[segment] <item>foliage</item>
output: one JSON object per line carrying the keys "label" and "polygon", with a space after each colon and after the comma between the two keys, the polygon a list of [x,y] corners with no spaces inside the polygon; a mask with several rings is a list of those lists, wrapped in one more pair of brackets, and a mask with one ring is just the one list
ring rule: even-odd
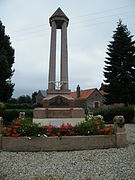
{"label": "foliage", "polygon": [[70,126],[72,125],[68,123],[66,124],[67,125],[63,124],[59,127],[48,125],[42,127],[37,124],[33,124],[31,120],[32,119],[23,119],[25,120],[18,119],[13,121],[8,127],[4,127],[3,131],[3,135],[6,136],[18,137],[19,136],[33,136],[37,137],[44,136],[42,137],[53,136],[58,136],[61,140],[62,136],[82,135],[97,135],[99,134],[110,135],[113,133],[113,129],[112,126],[106,127],[101,117],[97,116],[95,117],[89,117],[89,119],[79,124],[74,127]]}
{"label": "foliage", "polygon": [[32,100],[30,96],[28,95],[25,96],[25,95],[21,96],[17,99],[18,104],[23,104],[24,103],[31,104],[32,102]]}
{"label": "foliage", "polygon": [[125,119],[125,123],[132,123],[134,116],[134,108],[133,106],[130,106],[126,107],[114,107],[106,108],[98,110],[95,111],[94,114],[95,115],[101,114],[104,118],[104,121],[107,123],[113,123],[113,120],[114,116],[119,115],[123,115]]}
{"label": "foliage", "polygon": [[62,124],[59,128],[55,126],[50,125],[48,126],[43,127],[46,129],[47,133],[46,132],[47,136],[57,136],[61,138],[63,136],[69,136],[74,134],[74,131],[72,126],[70,126],[72,125],[68,123],[65,125],[66,124]]}
{"label": "foliage", "polygon": [[106,103],[108,104],[119,103],[123,103],[127,106],[129,104],[134,104],[135,102],[135,94],[134,96],[135,88],[135,41],[132,41],[132,36],[125,25],[124,24],[123,25],[121,20],[119,20],[116,30],[113,35],[113,41],[110,41],[110,43],[108,46],[108,50],[106,59],[105,63],[106,63],[104,70],[104,75],[106,79],[103,81],[106,83],[104,87],[105,92]]}
{"label": "foliage", "polygon": [[0,110],[1,110],[5,108],[5,104],[1,102],[0,103]]}
{"label": "foliage", "polygon": [[12,70],[12,68],[14,61],[14,50],[11,46],[11,44],[9,36],[5,35],[5,27],[3,26],[1,20],[0,23],[0,101],[5,102],[7,102],[10,97],[12,96],[14,85],[15,84],[11,83],[11,78],[14,72],[14,70]]}
{"label": "foliage", "polygon": [[35,106],[32,104],[23,103],[21,104],[16,104],[6,103],[5,106],[7,109],[33,109]]}
{"label": "foliage", "polygon": [[38,93],[35,91],[36,92],[32,93],[32,103],[35,104],[36,102],[36,97]]}
{"label": "foliage", "polygon": [[67,122],[67,125],[62,124],[60,127],[60,128],[50,125],[42,127],[37,124],[32,124],[32,122],[31,121],[27,119],[23,120],[20,119],[18,120],[13,121],[11,125],[7,127],[4,127],[3,134],[3,135],[8,136],[16,137],[21,136],[33,136],[37,137],[44,136],[57,136],[61,138],[62,136],[66,136],[73,135],[73,127],[69,124]]}
{"label": "foliage", "polygon": [[24,112],[25,112],[26,119],[27,118],[31,118],[32,120],[33,116],[33,109],[3,109],[5,110],[0,109],[0,116],[2,116],[4,120],[4,124],[6,125],[12,122],[13,120],[18,118],[19,117],[19,113],[23,111]]}
{"label": "foliage", "polygon": [[33,109],[35,105],[33,104],[32,99],[29,95],[21,95],[23,96],[19,96],[18,98],[13,98],[9,99],[7,103],[5,105],[7,109]]}
{"label": "foliage", "polygon": [[98,134],[111,135],[113,133],[113,129],[112,126],[109,126],[109,127],[105,125],[103,120],[101,116],[87,116],[86,121],[82,122],[74,127],[74,134],[79,135],[100,135]]}

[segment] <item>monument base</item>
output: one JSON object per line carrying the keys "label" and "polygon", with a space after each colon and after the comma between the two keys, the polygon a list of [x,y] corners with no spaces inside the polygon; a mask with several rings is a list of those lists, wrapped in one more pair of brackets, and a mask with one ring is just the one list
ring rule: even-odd
{"label": "monument base", "polygon": [[84,121],[86,119],[84,118],[45,118],[41,119],[33,118],[33,123],[40,124],[40,126],[51,125],[58,127],[59,127],[63,124],[67,124],[68,123],[72,125],[73,126],[74,126]]}
{"label": "monument base", "polygon": [[65,124],[69,123],[73,126],[74,126],[79,123],[85,120],[85,113],[83,108],[35,108],[33,114],[33,123],[40,123],[40,125],[52,125],[59,126],[64,123]]}
{"label": "monument base", "polygon": [[49,118],[84,118],[85,113],[83,108],[35,108],[33,113],[33,117],[36,119]]}

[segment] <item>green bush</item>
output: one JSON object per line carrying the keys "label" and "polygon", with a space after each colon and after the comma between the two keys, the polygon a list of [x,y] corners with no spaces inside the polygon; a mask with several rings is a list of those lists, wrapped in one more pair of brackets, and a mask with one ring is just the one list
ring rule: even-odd
{"label": "green bush", "polygon": [[132,123],[134,118],[134,108],[133,106],[130,106],[126,107],[122,107],[112,108],[108,108],[97,110],[94,112],[94,115],[98,115],[99,114],[103,116],[104,117],[104,121],[107,123],[113,123],[113,120],[114,116],[119,115],[123,115],[125,119],[125,123]]}
{"label": "green bush", "polygon": [[6,136],[18,137],[19,136],[39,136],[45,134],[46,134],[46,129],[42,127],[41,127],[37,124],[33,124],[31,120],[32,119],[28,119],[26,118],[22,120],[20,119],[14,120],[8,127],[4,127],[3,131],[3,135]]}
{"label": "green bush", "polygon": [[85,121],[82,122],[74,127],[74,134],[77,135],[97,135],[102,134],[107,135],[109,134],[110,136],[113,132],[113,130],[112,126],[107,127],[104,123],[104,121],[103,121],[101,116],[88,116]]}
{"label": "green bush", "polygon": [[24,112],[25,112],[26,119],[27,118],[33,118],[33,109],[0,109],[0,116],[2,116],[4,121],[5,126],[6,125],[10,124],[13,120],[19,117],[19,113],[23,111]]}
{"label": "green bush", "polygon": [[38,137],[43,136],[41,137],[54,136],[58,136],[61,140],[62,136],[68,136],[73,135],[73,127],[69,124],[68,123],[65,125],[63,124],[59,127],[54,126],[50,125],[43,126],[39,126],[39,124],[36,124],[32,123],[31,119],[28,119],[26,118],[22,120],[20,119],[15,120],[8,126],[3,128],[3,135],[6,136],[18,137],[19,136],[31,136]]}
{"label": "green bush", "polygon": [[98,132],[97,125],[92,121],[86,121],[82,122],[74,127],[74,133],[77,135],[89,135],[98,134]]}
{"label": "green bush", "polygon": [[32,104],[24,103],[20,104],[16,104],[6,103],[5,105],[6,109],[33,109],[34,107],[34,105]]}
{"label": "green bush", "polygon": [[5,104],[1,102],[0,103],[0,110],[5,109]]}
{"label": "green bush", "polygon": [[82,135],[111,135],[114,131],[112,126],[106,126],[103,121],[101,116],[95,116],[90,117],[90,115],[85,121],[79,124],[74,127],[72,127],[72,125],[68,123],[66,124],[67,125],[63,124],[59,127],[53,126],[51,125],[41,126],[38,124],[36,124],[32,123],[32,119],[28,118],[20,119],[13,120],[13,121],[10,125],[3,128],[3,132],[2,130],[4,136],[10,136],[14,137],[23,136],[33,136],[38,137],[43,136],[41,137],[54,136],[58,136],[61,140],[62,136]]}

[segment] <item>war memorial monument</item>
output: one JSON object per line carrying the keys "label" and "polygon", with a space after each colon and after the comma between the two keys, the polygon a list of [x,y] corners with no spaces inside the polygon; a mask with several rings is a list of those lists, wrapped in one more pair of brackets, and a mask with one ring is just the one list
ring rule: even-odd
{"label": "war memorial monument", "polygon": [[[52,120],[51,119],[56,121],[60,120],[67,123],[68,122],[72,123],[71,122],[79,120],[84,119],[84,109],[79,107],[78,104],[80,103],[76,102],[76,100],[72,98],[71,93],[69,89],[68,76],[68,58],[67,37],[67,29],[69,20],[68,18],[60,8],[58,8],[55,12],[50,18],[49,20],[51,28],[51,36],[50,51],[49,68],[49,72],[48,85],[47,94],[43,101],[43,107],[41,108],[36,108],[34,111],[34,117],[33,121],[36,122],[40,122],[42,125],[43,123],[42,119],[45,122],[49,122]],[[61,50],[60,69],[60,81],[56,81],[56,43],[57,29],[61,29]]]}

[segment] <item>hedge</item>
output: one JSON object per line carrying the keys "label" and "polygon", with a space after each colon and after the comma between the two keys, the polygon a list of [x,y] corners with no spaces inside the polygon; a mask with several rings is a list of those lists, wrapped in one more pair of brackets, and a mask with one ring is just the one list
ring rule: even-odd
{"label": "hedge", "polygon": [[6,109],[34,109],[35,105],[34,107],[34,104],[23,103],[21,104],[16,104],[6,103],[5,106]]}
{"label": "hedge", "polygon": [[2,116],[4,121],[4,124],[7,125],[10,123],[15,119],[19,117],[19,113],[21,112],[25,112],[26,119],[27,118],[33,118],[33,109],[0,109],[0,116]]}
{"label": "hedge", "polygon": [[94,115],[98,115],[99,114],[103,116],[104,117],[104,121],[107,123],[113,123],[113,120],[114,116],[119,115],[123,115],[125,119],[125,123],[132,123],[134,118],[134,106],[129,106],[127,107],[119,107],[115,108],[117,107],[113,108],[115,107],[111,108],[108,108],[97,110],[94,112]]}

